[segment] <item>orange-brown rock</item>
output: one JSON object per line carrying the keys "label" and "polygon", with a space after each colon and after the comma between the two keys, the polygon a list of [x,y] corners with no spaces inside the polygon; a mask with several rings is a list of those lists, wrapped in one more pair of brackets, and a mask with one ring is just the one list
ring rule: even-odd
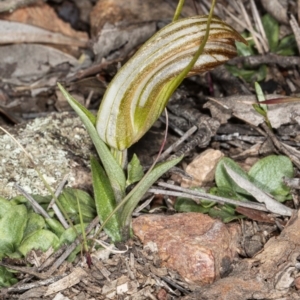
{"label": "orange-brown rock", "polygon": [[236,246],[238,229],[230,229],[220,221],[199,213],[184,213],[170,216],[160,215],[146,215],[138,217],[133,222],[133,230],[136,236],[140,238],[144,245],[150,242],[154,242],[157,246],[158,250],[158,254],[162,261],[163,266],[177,271],[187,282],[202,285],[210,284],[230,271],[231,267],[231,262],[236,253]]}
{"label": "orange-brown rock", "polygon": [[212,149],[207,149],[199,155],[188,165],[186,169],[186,173],[192,176],[194,180],[183,178],[181,185],[183,187],[193,187],[202,186],[214,180],[216,166],[219,161],[224,155],[221,151]]}

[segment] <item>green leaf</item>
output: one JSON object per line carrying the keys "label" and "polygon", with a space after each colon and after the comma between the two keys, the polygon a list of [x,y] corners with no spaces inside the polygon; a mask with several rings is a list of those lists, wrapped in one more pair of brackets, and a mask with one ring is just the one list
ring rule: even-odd
{"label": "green leaf", "polygon": [[268,41],[271,52],[275,52],[279,41],[279,25],[275,18],[268,14],[267,14],[262,17],[262,22]]}
{"label": "green leaf", "polygon": [[210,208],[208,207],[206,207],[206,208],[201,205],[201,203],[198,204],[194,201],[188,198],[177,197],[174,207],[176,211],[183,212],[192,212],[205,213],[209,212]]}
{"label": "green leaf", "polygon": [[214,207],[209,211],[209,215],[214,218],[218,218],[222,220],[224,223],[228,223],[234,220],[243,218],[245,216],[239,215],[235,215],[235,209],[230,206],[231,205],[226,204],[225,205],[216,207]]}
{"label": "green leaf", "polygon": [[289,35],[280,40],[278,47],[276,48],[276,52],[278,55],[287,56],[297,55],[298,51],[296,40],[294,35]]}
{"label": "green leaf", "polygon": [[40,249],[44,252],[48,250],[51,246],[55,251],[58,248],[59,244],[59,240],[57,236],[49,230],[41,229],[37,231],[36,231],[25,239],[24,240],[18,249],[24,256],[30,251],[34,249],[36,250]]}
{"label": "green leaf", "polygon": [[271,155],[259,160],[257,163],[253,165],[248,174],[250,179],[256,186],[264,191],[273,195],[276,199],[280,201],[285,201],[290,192],[290,188],[286,186],[283,182],[282,178],[284,177],[293,178],[294,174],[293,166],[291,161],[288,157],[279,155]]}
{"label": "green leaf", "polygon": [[128,167],[128,177],[126,182],[126,186],[130,186],[129,185],[139,181],[140,180],[141,180],[144,174],[143,169],[137,156],[134,154],[131,161],[129,162]]}
{"label": "green leaf", "polygon": [[241,78],[250,83],[256,81],[260,82],[260,81],[264,80],[267,74],[267,69],[266,65],[261,65],[258,69],[252,70],[254,69],[247,69],[243,68],[241,69],[236,66],[230,65],[226,65],[226,67],[229,71],[232,74],[237,77]]}
{"label": "green leaf", "polygon": [[77,207],[77,202],[76,197],[78,197],[78,199],[81,205],[84,206],[88,206],[91,211],[93,211],[95,208],[95,204],[93,198],[86,192],[82,190],[78,189],[70,188],[71,187],[66,187],[64,190],[64,192],[69,194],[75,206],[76,205]]}
{"label": "green leaf", "polygon": [[[212,207],[217,204],[216,203],[216,202],[203,199],[199,200],[199,204],[194,201],[191,199],[183,197],[177,197],[176,201],[174,206],[175,210],[183,212],[194,212],[207,213],[210,209]],[[205,193],[205,190],[202,188],[196,187],[198,188],[194,188],[191,190],[196,190],[196,191]]]}
{"label": "green leaf", "polygon": [[77,209],[72,201],[72,196],[71,196],[66,192],[64,191],[59,195],[58,200],[60,204],[73,222],[78,223],[79,221],[78,213]]}
{"label": "green leaf", "polygon": [[266,118],[267,116],[266,110],[264,110],[261,106],[261,105],[255,103],[253,104],[252,105],[252,106],[256,112],[257,112],[261,115]]}
{"label": "green leaf", "polygon": [[19,245],[23,237],[23,234],[26,226],[27,220],[27,208],[23,205],[17,205],[11,207],[0,221],[0,259],[6,254],[13,253]]}
{"label": "green leaf", "polygon": [[[94,194],[96,207],[99,218],[101,223],[105,220],[116,207],[116,202],[114,196],[114,194],[109,181],[106,174],[101,166],[95,158],[91,157],[91,163],[93,184]],[[116,212],[110,219],[106,224],[104,228],[105,232],[115,241],[121,241],[120,227],[119,218],[119,212]]]}
{"label": "green leaf", "polygon": [[78,189],[66,188],[59,197],[58,199],[60,203],[63,207],[66,212],[75,223],[79,223],[80,222],[79,218],[78,207],[76,197],[78,197],[81,206],[81,210],[84,222],[90,222],[96,215],[95,203],[94,202],[92,198],[87,193],[83,191]]}
{"label": "green leaf", "polygon": [[[61,246],[65,244],[70,244],[75,241],[75,240],[77,237],[77,233],[80,234],[82,233],[81,228],[81,224],[78,224],[73,227],[71,227],[65,230],[63,234],[61,236],[59,240],[60,247]],[[83,224],[85,229],[89,225],[85,223]]]}
{"label": "green leaf", "polygon": [[59,221],[53,218],[48,218],[44,220],[46,221],[46,223],[52,232],[58,236],[60,238],[63,233],[64,233],[65,229]]}
{"label": "green leaf", "polygon": [[236,200],[242,201],[246,198],[237,193],[231,188],[225,187],[214,187],[210,189],[209,193],[217,196],[231,199]]}
{"label": "green leaf", "polygon": [[24,239],[34,232],[45,227],[45,222],[44,218],[40,215],[36,213],[32,212],[28,213],[28,219],[26,227],[24,232],[23,239]]}
{"label": "green leaf", "polygon": [[238,186],[235,182],[227,173],[224,167],[224,163],[241,176],[246,179],[249,180],[249,178],[246,172],[236,163],[231,159],[226,157],[225,157],[221,159],[217,165],[216,169],[215,176],[216,185],[220,188],[225,188],[239,194],[241,197],[241,199],[247,200],[247,196],[251,195],[246,191]]}
{"label": "green leaf", "polygon": [[77,254],[81,252],[82,254],[82,245],[80,244],[76,246],[76,247],[67,258],[66,261],[68,262],[72,262],[70,263],[74,262],[75,258],[76,260]]}
{"label": "green leaf", "polygon": [[154,167],[150,174],[144,176],[137,186],[132,190],[132,195],[124,205],[121,216],[121,224],[122,228],[129,226],[131,220],[131,216],[133,211],[142,197],[157,179],[161,176],[171,168],[181,161],[182,157],[177,158],[158,165]]}
{"label": "green leaf", "polygon": [[0,219],[4,216],[11,207],[13,205],[8,200],[2,197],[0,197]]}
{"label": "green leaf", "polygon": [[[261,88],[261,87],[258,82],[255,82],[255,89],[257,98],[259,102],[265,101],[265,96]],[[266,116],[267,109],[267,105],[263,104],[259,104],[260,108],[265,111],[265,114],[264,115]]]}
{"label": "green leaf", "polygon": [[[238,55],[241,56],[248,56],[255,55],[256,53],[254,46],[255,45],[253,41],[253,39],[252,39],[248,41],[248,45],[244,43],[240,42],[235,42],[237,50]],[[249,36],[249,34],[244,33],[241,34],[246,40]]]}
{"label": "green leaf", "polygon": [[0,288],[8,287],[18,282],[18,281],[11,272],[6,269],[5,267],[1,266],[0,267]]}
{"label": "green leaf", "polygon": [[103,164],[105,170],[109,179],[115,195],[116,199],[121,199],[125,194],[126,179],[123,171],[112,155],[107,146],[100,138],[95,128],[95,120],[91,121],[91,117],[73,97],[58,83],[58,86],[61,91],[71,106],[76,112],[82,121],[86,128],[95,146],[99,156]]}

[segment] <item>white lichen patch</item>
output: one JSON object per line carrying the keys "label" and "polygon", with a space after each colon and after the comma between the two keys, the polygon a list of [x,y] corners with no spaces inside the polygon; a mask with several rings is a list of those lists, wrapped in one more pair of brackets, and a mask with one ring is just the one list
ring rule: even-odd
{"label": "white lichen patch", "polygon": [[[39,170],[53,190],[55,190],[65,174],[69,174],[69,186],[78,187],[86,187],[91,183],[86,181],[90,178],[89,169],[89,157],[93,150],[92,143],[79,118],[69,113],[52,114],[45,118],[36,119],[25,126],[19,126],[13,135],[16,140],[22,145],[36,163]],[[15,182],[28,192],[32,194],[46,195],[50,193],[47,190],[27,156],[24,152],[9,135],[0,135],[0,196],[7,198],[11,198],[19,194],[14,187]]]}

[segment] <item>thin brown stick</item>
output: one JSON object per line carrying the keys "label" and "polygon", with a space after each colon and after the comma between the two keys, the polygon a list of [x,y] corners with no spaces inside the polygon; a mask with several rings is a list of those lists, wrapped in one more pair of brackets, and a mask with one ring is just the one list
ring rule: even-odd
{"label": "thin brown stick", "polygon": [[240,56],[233,59],[228,62],[229,65],[235,65],[241,63],[254,67],[260,66],[262,64],[275,64],[281,67],[286,68],[291,67],[295,67],[295,65],[300,65],[300,57],[296,56],[282,56],[270,53],[263,55],[248,56],[244,57]]}

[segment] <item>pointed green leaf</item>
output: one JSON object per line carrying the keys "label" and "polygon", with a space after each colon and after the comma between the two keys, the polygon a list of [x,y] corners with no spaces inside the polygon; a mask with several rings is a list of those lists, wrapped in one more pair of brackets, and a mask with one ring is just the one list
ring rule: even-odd
{"label": "pointed green leaf", "polygon": [[[257,98],[259,102],[265,101],[265,96],[261,88],[261,87],[258,82],[255,82],[255,89]],[[259,104],[260,107],[266,112],[267,110],[267,105],[263,104]],[[266,115],[266,113],[264,114]]]}
{"label": "pointed green leaf", "polygon": [[128,165],[128,176],[126,184],[126,186],[130,186],[129,185],[139,181],[140,180],[141,180],[144,174],[143,169],[137,156],[134,154],[132,158],[132,159]]}
{"label": "pointed green leaf", "polygon": [[249,180],[249,178],[246,172],[236,163],[231,159],[227,157],[225,157],[221,159],[217,165],[216,169],[215,176],[216,185],[220,188],[226,188],[235,192],[236,193],[240,194],[241,198],[247,200],[246,196],[250,196],[250,194],[246,191],[238,186],[235,182],[227,173],[224,167],[224,164],[228,165],[229,167],[241,176],[246,179]]}
{"label": "pointed green leaf", "polygon": [[298,51],[296,40],[294,35],[292,34],[293,35],[289,35],[280,40],[278,47],[276,48],[276,52],[278,55],[287,56],[297,55]]}
{"label": "pointed green leaf", "polygon": [[[109,181],[106,174],[101,166],[96,159],[92,157],[91,162],[92,173],[94,194],[96,207],[99,218],[101,223],[103,222],[116,207],[116,202],[114,196],[114,194]],[[104,229],[109,236],[115,241],[121,241],[120,229],[119,218],[119,212],[116,212],[110,219],[105,226]]]}
{"label": "pointed green leaf", "polygon": [[125,188],[126,180],[125,175],[122,169],[113,157],[107,146],[100,138],[94,126],[95,122],[90,120],[91,116],[86,114],[86,112],[74,98],[58,83],[58,86],[61,91],[71,106],[76,112],[82,121],[86,128],[95,146],[99,156],[103,164],[105,170],[108,176],[116,198],[118,199],[123,197],[125,193]]}
{"label": "pointed green leaf", "polygon": [[206,207],[206,208],[201,205],[201,204],[202,203],[198,204],[194,201],[188,198],[177,197],[174,207],[176,211],[183,212],[194,212],[205,213],[209,212],[210,208]]}
{"label": "pointed green leaf", "polygon": [[275,18],[268,14],[267,14],[262,17],[262,22],[268,41],[271,52],[275,52],[279,41],[279,25]]}
{"label": "pointed green leaf", "polygon": [[[236,43],[237,52],[239,56],[246,56],[255,55],[256,53],[254,50],[254,45],[253,39],[252,39],[248,41],[248,44],[247,44],[240,42],[236,42],[235,45]],[[241,34],[243,38],[247,39],[249,36],[249,34],[242,33],[244,34]]]}
{"label": "pointed green leaf", "polygon": [[258,81],[259,82],[265,79],[267,74],[267,69],[266,65],[262,65],[257,69],[252,69],[240,68],[236,66],[232,65],[226,65],[226,67],[229,71],[232,74],[237,77],[243,78],[245,81],[250,82]]}
{"label": "pointed green leaf", "polygon": [[121,216],[121,221],[122,227],[129,226],[131,220],[131,216],[133,211],[142,197],[157,179],[182,160],[182,157],[181,157],[165,162],[154,167],[154,169],[139,182],[138,187],[137,185],[133,191],[132,189],[132,195],[124,205]]}

